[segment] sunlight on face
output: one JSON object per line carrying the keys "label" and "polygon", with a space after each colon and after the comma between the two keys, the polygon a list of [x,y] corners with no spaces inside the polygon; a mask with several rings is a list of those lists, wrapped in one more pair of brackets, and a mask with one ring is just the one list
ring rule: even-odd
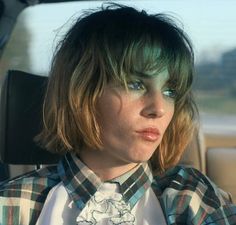
{"label": "sunlight on face", "polygon": [[116,163],[137,163],[149,160],[152,155],[160,143],[167,127],[171,121],[174,111],[174,102],[175,95],[174,90],[170,89],[166,84],[169,76],[166,70],[155,76],[135,75],[129,78],[129,80],[127,84],[128,90],[122,85],[111,83],[106,87],[98,102],[98,122],[101,128],[103,147],[104,159],[108,158]]}

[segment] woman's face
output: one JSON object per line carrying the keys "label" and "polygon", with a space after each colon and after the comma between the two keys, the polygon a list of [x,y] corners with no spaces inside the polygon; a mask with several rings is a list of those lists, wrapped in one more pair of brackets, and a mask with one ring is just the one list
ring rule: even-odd
{"label": "woman's face", "polygon": [[169,77],[167,70],[166,70],[155,76],[151,76],[146,74],[140,74],[130,77],[128,81],[128,91],[123,85],[119,84],[111,83],[106,86],[104,92],[99,98],[97,106],[98,118],[98,123],[101,128],[101,137],[103,145],[102,151],[98,152],[104,156],[100,159],[108,160],[115,165],[124,164],[135,164],[149,160],[152,155],[159,145],[168,126],[174,114],[174,106],[176,94],[174,90],[169,87],[166,83]]}

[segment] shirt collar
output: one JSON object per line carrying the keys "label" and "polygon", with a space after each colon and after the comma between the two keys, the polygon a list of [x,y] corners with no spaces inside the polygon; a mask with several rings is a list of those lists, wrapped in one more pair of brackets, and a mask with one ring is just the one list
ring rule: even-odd
{"label": "shirt collar", "polygon": [[[66,154],[60,161],[58,165],[58,172],[65,187],[68,193],[75,203],[80,210],[82,210],[90,199],[96,192],[103,183],[99,177],[82,162],[80,160],[75,154]],[[145,193],[146,191],[151,185],[153,179],[151,171],[149,165],[145,162],[136,167],[130,171],[108,182],[114,182],[119,184],[120,193],[123,195],[123,198],[126,203],[130,204],[131,209]]]}

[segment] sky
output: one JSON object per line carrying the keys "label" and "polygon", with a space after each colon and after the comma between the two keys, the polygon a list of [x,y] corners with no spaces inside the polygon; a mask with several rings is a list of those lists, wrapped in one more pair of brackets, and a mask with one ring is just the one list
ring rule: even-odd
{"label": "sky", "polygon": [[[222,52],[227,51],[236,47],[236,0],[154,0],[150,1],[134,0],[129,1],[117,1],[123,4],[135,6],[137,8],[144,9],[149,13],[166,13],[173,16],[182,23],[184,29],[188,34],[193,44],[197,62],[205,60],[214,61],[218,60]],[[32,67],[36,71],[30,71],[44,74],[49,66],[52,53],[57,42],[63,34],[84,9],[95,8],[101,5],[102,1],[93,1],[85,2],[77,2],[50,4],[42,4],[26,8],[21,14],[18,19],[17,24],[13,33],[17,38],[17,30],[21,29],[20,25],[24,24],[25,28],[31,35],[31,40],[28,53],[31,55]],[[40,64],[38,62],[40,58]]]}
{"label": "sky", "polygon": [[[201,51],[204,49],[218,46],[219,48],[224,47],[229,48],[236,45],[236,1],[234,0],[192,0],[161,0],[143,1],[118,1],[125,4],[129,4],[142,9],[146,9],[148,12],[153,13],[162,12],[170,14],[174,16],[182,22],[187,33],[189,33],[197,50]],[[96,4],[100,5],[100,3],[94,2],[89,3],[91,8]],[[84,3],[84,7],[86,8],[88,3]]]}
{"label": "sky", "polygon": [[160,1],[148,1],[148,3],[142,3],[142,5],[146,6],[154,11],[158,10],[176,15],[183,23],[187,33],[190,35],[196,48],[200,50],[207,48],[210,46],[216,47],[215,46],[219,45],[231,47],[232,46],[236,46],[236,1],[232,0],[213,0],[215,1],[207,0],[179,0],[181,1],[173,0],[165,0]]}

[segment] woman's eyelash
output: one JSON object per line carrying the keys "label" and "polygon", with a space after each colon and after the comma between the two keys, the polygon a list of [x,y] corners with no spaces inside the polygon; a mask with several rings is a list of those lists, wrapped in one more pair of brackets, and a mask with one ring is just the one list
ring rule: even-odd
{"label": "woman's eyelash", "polygon": [[145,86],[142,81],[129,81],[128,83],[127,81],[127,86],[129,90],[144,90],[145,88]]}
{"label": "woman's eyelash", "polygon": [[175,99],[177,96],[177,91],[176,90],[171,88],[168,88],[164,90],[163,93],[164,95],[170,98],[171,98]]}

